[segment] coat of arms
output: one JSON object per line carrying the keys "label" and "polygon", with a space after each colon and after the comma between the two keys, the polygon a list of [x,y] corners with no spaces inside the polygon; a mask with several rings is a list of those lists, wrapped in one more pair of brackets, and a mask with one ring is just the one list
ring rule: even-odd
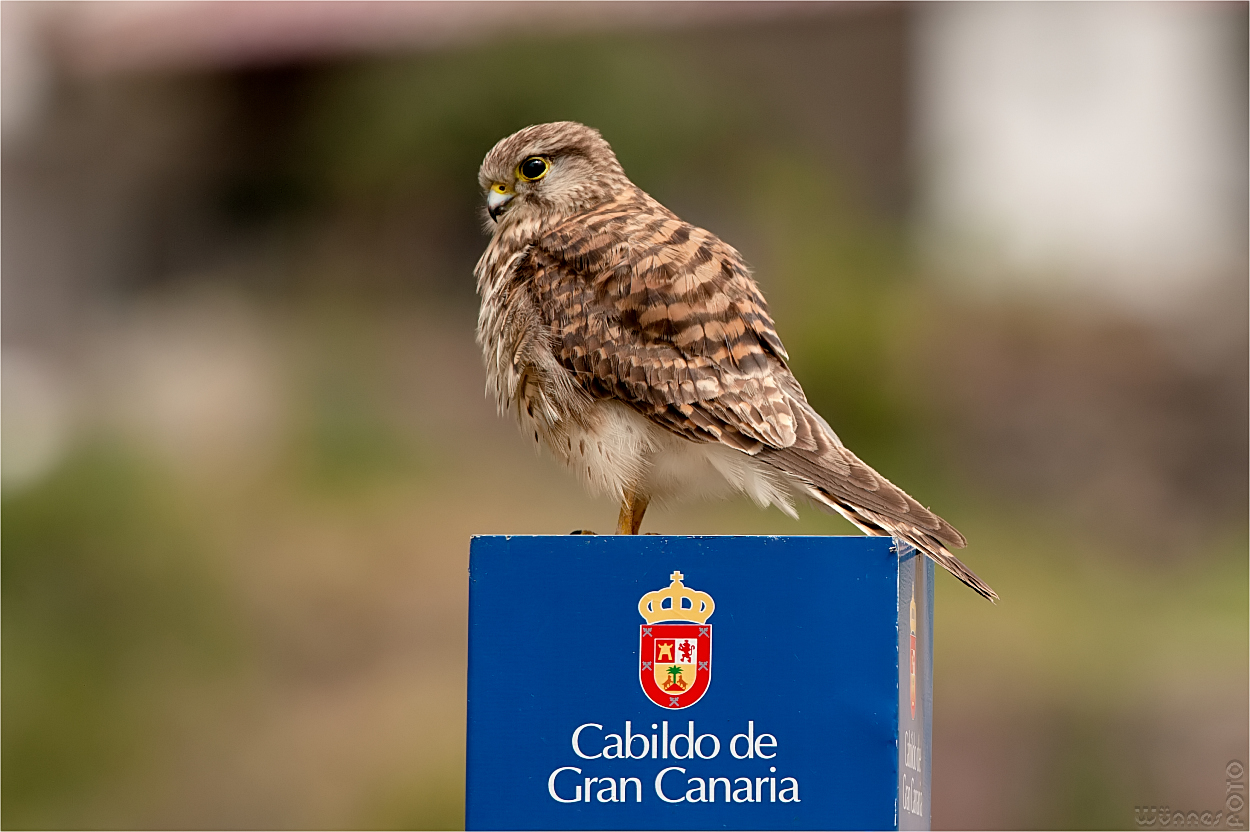
{"label": "coat of arms", "polygon": [[705,623],[715,609],[713,599],[706,593],[689,589],[682,583],[683,575],[679,570],[670,575],[672,582],[668,588],[648,593],[641,598],[637,608],[647,623],[640,627],[640,680],[643,691],[653,703],[669,709],[681,709],[697,703],[709,687],[711,674],[711,625]]}

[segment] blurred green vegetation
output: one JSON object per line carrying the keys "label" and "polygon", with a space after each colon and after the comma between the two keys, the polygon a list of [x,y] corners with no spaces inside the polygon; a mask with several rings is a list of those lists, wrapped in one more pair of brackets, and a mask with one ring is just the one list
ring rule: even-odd
{"label": "blurred green vegetation", "polygon": [[292,426],[288,460],[307,487],[332,499],[342,499],[396,480],[422,478],[426,472],[418,437],[388,416],[383,400],[388,382],[381,365],[385,348],[371,329],[373,314],[349,302],[327,308],[324,301],[317,304],[307,353],[300,362],[305,375],[297,385],[300,400],[294,405],[298,423]]}
{"label": "blurred green vegetation", "polygon": [[541,49],[504,48],[498,43],[404,60],[378,60],[330,72],[310,105],[299,145],[304,173],[337,200],[432,192],[455,196],[472,214],[481,211],[475,176],[485,150],[505,134],[528,124],[573,119],[594,125],[609,137],[622,160],[640,181],[673,175],[706,157],[748,151],[759,100],[717,83],[694,52],[669,47],[659,38],[622,37],[549,39]]}
{"label": "blurred green vegetation", "polygon": [[[1011,800],[1004,808],[1040,828],[1102,829],[1127,827],[1129,811],[1164,789],[1158,755],[1192,759],[1204,733],[1221,737],[1230,759],[1235,758],[1250,665],[1247,532],[1230,523],[1221,539],[1197,556],[1176,562],[1143,566],[1139,551],[1109,549],[1104,541],[1062,520],[992,494],[951,490],[941,496],[956,501],[951,513],[977,536],[969,555],[1002,596],[990,615],[957,582],[938,580],[935,603],[935,701],[948,710],[947,719],[935,718],[934,761],[935,828],[950,827],[951,792],[991,804]],[[954,780],[974,772],[950,763],[995,734],[1007,750],[998,760],[1012,775],[996,781],[1005,794],[962,786]],[[1219,759],[1202,759],[1193,776],[1205,784],[1219,782]],[[1220,808],[1214,784],[1204,789],[1213,812]],[[993,772],[981,768],[979,774],[993,781]]]}
{"label": "blurred green vegetation", "polygon": [[235,628],[228,594],[206,559],[205,518],[179,500],[168,473],[147,454],[105,439],[86,445],[49,478],[29,491],[3,497],[4,744],[4,824],[10,828],[94,825],[89,805],[162,736],[170,696],[180,685],[201,683],[229,674],[237,667],[244,636]]}

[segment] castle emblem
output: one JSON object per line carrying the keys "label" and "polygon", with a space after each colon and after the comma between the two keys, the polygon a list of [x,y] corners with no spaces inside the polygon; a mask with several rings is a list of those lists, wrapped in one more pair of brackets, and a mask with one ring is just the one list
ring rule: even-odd
{"label": "castle emblem", "polygon": [[715,609],[714,600],[706,593],[690,589],[681,582],[684,576],[680,571],[673,571],[670,587],[645,594],[639,601],[638,610],[647,623],[640,627],[640,680],[643,691],[652,702],[668,709],[682,709],[694,704],[704,695],[710,683],[711,673],[711,625],[705,623]]}

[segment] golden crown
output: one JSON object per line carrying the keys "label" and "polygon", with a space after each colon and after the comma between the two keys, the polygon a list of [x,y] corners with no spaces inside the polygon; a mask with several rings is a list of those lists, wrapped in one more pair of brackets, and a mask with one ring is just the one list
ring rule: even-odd
{"label": "golden crown", "polygon": [[647,593],[639,601],[638,610],[650,625],[662,621],[688,621],[702,624],[711,616],[715,608],[715,602],[707,593],[686,588],[682,582],[684,575],[679,571],[674,571],[670,576],[672,583],[665,589]]}

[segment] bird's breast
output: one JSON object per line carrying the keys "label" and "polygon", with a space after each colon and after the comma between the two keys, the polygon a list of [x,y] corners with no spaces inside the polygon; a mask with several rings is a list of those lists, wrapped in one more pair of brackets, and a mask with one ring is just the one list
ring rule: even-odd
{"label": "bird's breast", "polygon": [[482,349],[487,379],[487,390],[502,414],[511,409],[521,422],[524,430],[538,441],[561,423],[583,419],[589,403],[587,396],[555,355],[553,334],[528,286],[514,276],[505,261],[498,273],[478,280],[481,299],[477,338]]}

